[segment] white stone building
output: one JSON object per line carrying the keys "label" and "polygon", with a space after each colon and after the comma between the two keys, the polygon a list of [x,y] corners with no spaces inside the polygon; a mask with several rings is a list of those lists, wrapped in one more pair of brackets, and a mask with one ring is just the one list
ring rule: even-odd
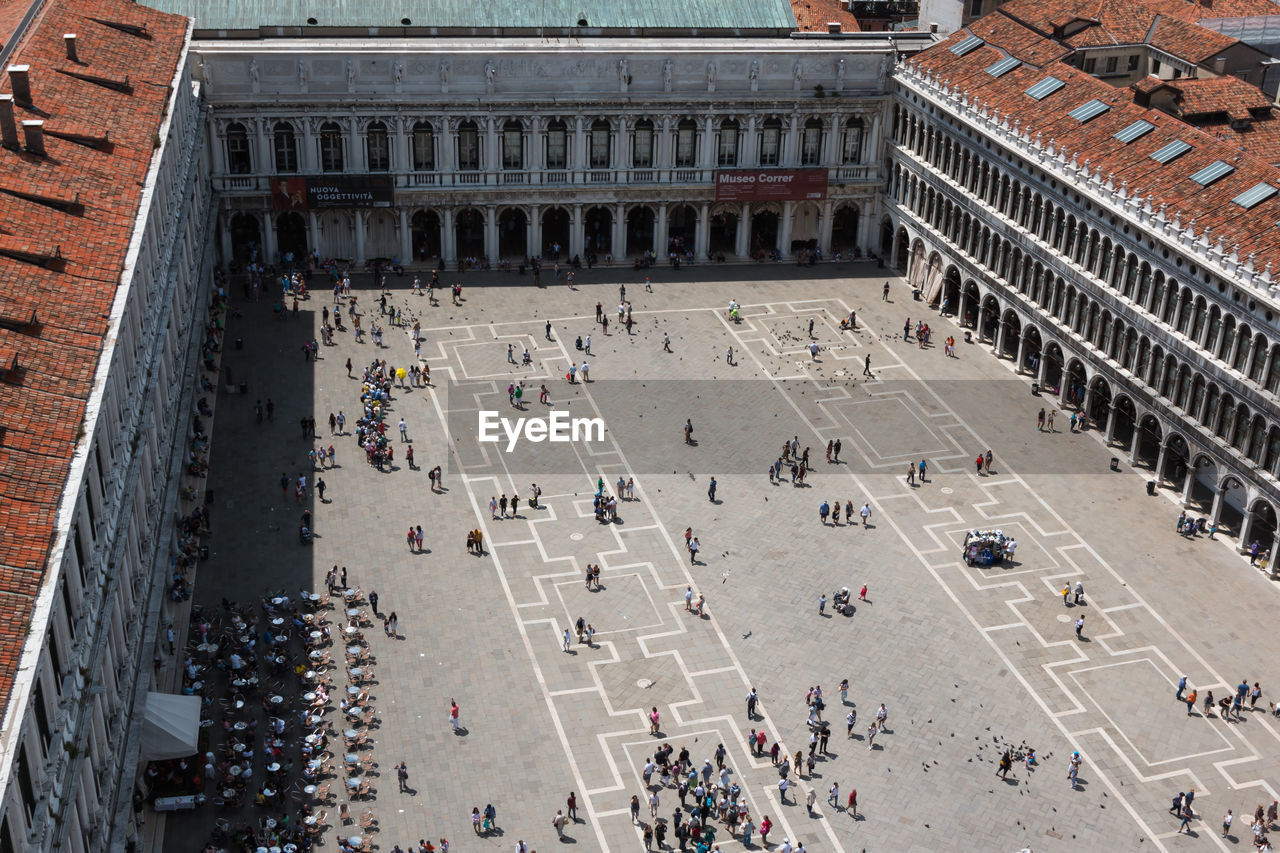
{"label": "white stone building", "polygon": [[[557,243],[563,256],[638,257],[648,249],[664,259],[674,239],[701,261],[710,254],[734,257],[778,249],[866,250],[884,177],[879,151],[895,45],[885,33],[807,38],[610,37],[573,39],[448,37],[429,39],[200,39],[197,45],[211,111],[210,136],[223,256],[245,259],[249,244],[261,245],[268,259],[315,249],[321,256],[363,261],[375,258],[452,266],[460,259],[550,257]],[[824,179],[799,196],[717,200],[716,175],[737,170],[783,175],[812,170]],[[297,176],[316,183],[346,177],[334,186],[382,182],[364,206],[297,204],[305,180],[272,197],[281,180]],[[919,37],[897,35],[914,49]]]}
{"label": "white stone building", "polygon": [[[190,421],[196,361],[213,258],[205,252],[212,196],[203,150],[204,121],[188,62],[189,21],[117,0],[55,0],[5,38],[3,95],[0,99],[0,187],[7,234],[0,242],[0,508],[0,562],[6,581],[0,604],[0,677],[3,681],[3,725],[0,729],[0,851],[99,851],[129,836],[130,799],[144,702],[137,701],[150,687],[156,628],[173,528],[177,474]],[[75,58],[92,65],[93,76],[76,72]],[[91,116],[82,111],[90,100],[100,108]]]}
{"label": "white stone building", "polygon": [[1276,517],[1280,496],[1280,294],[1272,269],[1280,257],[1280,171],[1226,140],[1134,103],[1131,92],[1109,86],[1069,65],[1061,49],[1004,21],[958,32],[895,71],[895,102],[888,143],[891,168],[880,246],[932,306],[959,317],[975,336],[1041,386],[1047,407],[1084,411],[1124,461],[1149,470],[1155,486],[1173,489],[1194,515],[1202,514],[1241,544],[1280,554]]}

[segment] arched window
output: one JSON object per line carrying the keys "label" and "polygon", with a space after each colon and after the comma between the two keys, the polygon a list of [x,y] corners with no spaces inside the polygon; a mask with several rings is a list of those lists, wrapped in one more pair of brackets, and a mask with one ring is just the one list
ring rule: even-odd
{"label": "arched window", "polygon": [[368,168],[371,172],[385,172],[390,170],[389,140],[386,125],[380,121],[374,121],[368,125],[366,133],[366,148]]}
{"label": "arched window", "polygon": [[520,121],[510,120],[504,123],[502,134],[502,158],[504,170],[521,170],[524,166],[524,139],[523,126]]}
{"label": "arched window", "polygon": [[321,126],[318,140],[320,153],[321,168],[322,172],[341,172],[344,168],[344,155],[343,136],[340,126],[334,122],[327,122]]}
{"label": "arched window", "polygon": [[479,132],[477,124],[472,120],[466,120],[459,125],[457,137],[457,162],[459,170],[476,171],[481,168],[481,155],[479,143]]}
{"label": "arched window", "polygon": [[595,169],[608,169],[611,164],[611,128],[609,122],[601,119],[594,122],[591,127],[589,142],[589,167]]}
{"label": "arched window", "polygon": [[800,158],[802,166],[815,166],[820,165],[822,149],[823,123],[817,117],[807,120],[802,130]]}
{"label": "arched window", "polygon": [[717,136],[717,165],[721,167],[731,167],[738,165],[738,158],[739,126],[737,120],[727,119],[721,123]]}
{"label": "arched window", "polygon": [[545,149],[546,169],[567,169],[567,127],[564,121],[557,119],[548,123],[545,138]]}
{"label": "arched window", "polygon": [[696,122],[690,119],[681,120],[677,127],[675,145],[675,165],[680,168],[691,168],[696,166],[697,160],[697,143],[698,132]]}
{"label": "arched window", "polygon": [[654,125],[651,120],[643,119],[635,123],[632,139],[632,168],[648,169],[653,167],[654,161],[653,151],[654,145]]}
{"label": "arched window", "polygon": [[782,128],[781,121],[776,118],[768,118],[763,122],[760,134],[759,147],[759,166],[777,166],[782,160]]}
{"label": "arched window", "polygon": [[236,122],[227,126],[226,135],[227,166],[230,174],[249,174],[252,170],[252,160],[247,132],[243,124]]}
{"label": "arched window", "polygon": [[298,165],[296,135],[293,126],[285,122],[278,122],[273,129],[273,143],[275,162],[275,170],[279,173],[293,173],[298,171]]}
{"label": "arched window", "polygon": [[411,148],[412,162],[414,171],[432,171],[436,168],[435,161],[435,144],[433,127],[429,122],[418,121],[413,128],[411,142]]}

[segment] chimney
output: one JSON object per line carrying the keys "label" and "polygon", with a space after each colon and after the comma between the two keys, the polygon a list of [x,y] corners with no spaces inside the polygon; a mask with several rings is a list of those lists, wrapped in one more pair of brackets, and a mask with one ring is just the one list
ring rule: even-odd
{"label": "chimney", "polygon": [[46,155],[43,132],[43,120],[23,120],[22,124],[26,142],[25,147],[28,152],[42,157]]}
{"label": "chimney", "polygon": [[932,34],[937,34],[939,31],[939,24],[936,22],[931,22],[929,26],[929,32]]}
{"label": "chimney", "polygon": [[65,45],[67,59],[72,62],[79,63],[76,40],[77,37],[75,33],[65,33],[63,37]]}
{"label": "chimney", "polygon": [[1224,56],[1214,57],[1214,70],[1216,74],[1220,76],[1225,75],[1226,64],[1228,58]]}
{"label": "chimney", "polygon": [[30,65],[9,65],[8,70],[14,99],[18,104],[27,106],[32,104],[29,71]]}
{"label": "chimney", "polygon": [[13,96],[8,94],[2,94],[0,98],[0,143],[5,148],[11,150],[18,150],[19,145],[13,107]]}
{"label": "chimney", "polygon": [[840,22],[827,22],[827,30],[829,34],[841,34],[842,26]]}

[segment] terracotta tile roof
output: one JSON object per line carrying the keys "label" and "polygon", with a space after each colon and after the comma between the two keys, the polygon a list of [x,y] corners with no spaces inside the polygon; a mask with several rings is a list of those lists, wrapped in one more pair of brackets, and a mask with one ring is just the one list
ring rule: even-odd
{"label": "terracotta tile roof", "polygon": [[996,44],[1011,56],[1037,66],[1061,58],[1070,53],[1070,49],[1038,34],[1033,30],[1017,21],[1001,15],[991,14],[975,21],[968,28],[971,33],[992,44]]}
{"label": "terracotta tile roof", "polygon": [[1214,78],[1181,78],[1177,80],[1161,81],[1163,85],[1177,93],[1177,103],[1184,117],[1220,112],[1235,118],[1249,118],[1252,111],[1269,109],[1272,100],[1260,89],[1231,75]]}
{"label": "terracotta tile roof", "polygon": [[[1068,26],[1074,22],[1090,22],[1082,28],[1060,38],[1063,43],[1078,48],[1149,44],[1169,53],[1198,63],[1236,43],[1236,39],[1198,25],[1200,19],[1228,15],[1275,14],[1280,8],[1270,0],[1216,0],[1210,5],[1193,3],[1186,0],[1011,0],[1001,6],[999,11],[1028,25],[1047,37],[1054,37],[1056,28],[1078,29]],[[1223,12],[1224,7],[1238,11]]]}
{"label": "terracotta tile roof", "polygon": [[[984,102],[1012,124],[1016,120],[1033,139],[1039,136],[1046,147],[1051,139],[1067,160],[1089,161],[1089,169],[1111,175],[1116,187],[1127,181],[1129,193],[1152,197],[1155,207],[1165,204],[1168,218],[1180,213],[1184,229],[1193,218],[1197,235],[1210,226],[1214,244],[1221,235],[1227,250],[1238,243],[1241,260],[1255,252],[1255,268],[1260,271],[1271,261],[1280,275],[1280,195],[1245,210],[1231,200],[1262,181],[1280,187],[1280,171],[1268,159],[1259,159],[1235,139],[1227,141],[1158,110],[1143,109],[1132,102],[1129,90],[1116,88],[1062,62],[1050,62],[1039,68],[1025,64],[997,78],[985,72],[1003,54],[988,44],[959,57],[948,48],[970,35],[963,30],[916,56],[916,65]],[[1235,171],[1208,186],[1199,185],[1188,177],[1217,159],[1229,163]],[[1149,155],[1175,139],[1190,143],[1192,150],[1162,166]],[[1140,118],[1153,123],[1155,129],[1128,145],[1114,138],[1116,133]],[[1110,110],[1082,124],[1067,113],[1094,98],[1110,106]],[[1049,75],[1064,81],[1067,85],[1037,102],[1024,91]]]}
{"label": "terracotta tile roof", "polygon": [[[154,147],[153,137],[162,124],[171,86],[185,41],[186,20],[122,0],[49,0],[24,32],[9,63],[31,66],[32,107],[16,107],[16,120],[44,119],[46,157],[0,149],[0,353],[17,355],[17,372],[0,367],[0,588],[0,714],[7,704],[32,609],[54,540],[56,517],[83,425],[86,407]],[[110,145],[96,149],[56,136],[61,131],[89,132],[102,138],[110,131]],[[66,71],[122,81],[128,76],[130,91],[123,92],[68,75]],[[63,33],[76,33],[80,64],[67,61]],[[0,4],[0,28],[21,18],[6,4]],[[133,35],[98,21],[145,27],[145,35]],[[0,90],[12,91],[7,74]]]}
{"label": "terracotta tile roof", "polygon": [[839,0],[791,0],[791,6],[797,22],[798,30],[808,32],[828,32],[828,22],[839,22],[843,32],[859,32],[859,26],[855,16],[849,11],[841,6]]}

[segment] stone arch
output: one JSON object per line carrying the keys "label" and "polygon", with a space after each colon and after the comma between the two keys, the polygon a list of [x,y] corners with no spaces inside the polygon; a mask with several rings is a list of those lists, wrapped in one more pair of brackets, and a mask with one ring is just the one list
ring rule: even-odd
{"label": "stone arch", "polygon": [[626,211],[625,226],[624,254],[628,257],[639,257],[653,250],[657,216],[652,206],[645,204],[635,204]]}
{"label": "stone arch", "polygon": [[1022,356],[1019,369],[1027,371],[1038,378],[1040,374],[1040,367],[1043,344],[1039,329],[1032,325],[1027,325],[1023,330],[1020,338],[1022,346]]}
{"label": "stone arch", "polygon": [[1189,447],[1187,441],[1180,433],[1171,432],[1164,440],[1163,457],[1163,463],[1157,477],[1168,482],[1175,488],[1182,488],[1189,470]]}
{"label": "stone arch", "polygon": [[528,236],[528,214],[524,208],[517,206],[510,206],[499,209],[497,216],[498,238],[497,258],[518,258],[521,262],[529,255]]}
{"label": "stone arch", "polygon": [[1139,419],[1135,446],[1133,452],[1133,463],[1137,466],[1146,467],[1154,470],[1158,461],[1160,449],[1162,444],[1163,429],[1157,417],[1153,414],[1147,413]]}
{"label": "stone arch", "polygon": [[1042,385],[1056,397],[1060,392],[1064,374],[1065,362],[1063,350],[1056,341],[1048,340],[1045,344],[1041,370],[1042,374]]}
{"label": "stone arch", "polygon": [[978,340],[993,340],[998,333],[998,326],[1001,314],[1001,306],[995,296],[989,293],[982,298],[981,307],[981,312],[978,327]]}
{"label": "stone arch", "polygon": [[1067,363],[1064,383],[1061,395],[1061,400],[1064,407],[1072,407],[1082,410],[1089,379],[1089,372],[1083,360],[1073,356]]}
{"label": "stone arch", "polygon": [[[1259,554],[1270,550],[1278,532],[1276,511],[1274,504],[1262,497],[1254,497],[1248,507],[1247,523],[1244,529],[1240,545],[1250,547],[1254,541],[1259,542]],[[1277,554],[1270,554],[1271,558],[1275,558]]]}
{"label": "stone arch", "polygon": [[1000,321],[1000,327],[997,333],[998,357],[1010,357],[1017,359],[1021,342],[1021,320],[1018,314],[1011,309],[1006,309]]}
{"label": "stone arch", "polygon": [[1107,427],[1112,443],[1125,450],[1130,450],[1135,435],[1137,422],[1137,413],[1132,400],[1128,395],[1121,394],[1115,398]]}
{"label": "stone arch", "polygon": [[1112,390],[1109,382],[1103,376],[1095,375],[1089,384],[1084,410],[1092,424],[1098,429],[1105,430],[1110,416],[1112,403]]}

